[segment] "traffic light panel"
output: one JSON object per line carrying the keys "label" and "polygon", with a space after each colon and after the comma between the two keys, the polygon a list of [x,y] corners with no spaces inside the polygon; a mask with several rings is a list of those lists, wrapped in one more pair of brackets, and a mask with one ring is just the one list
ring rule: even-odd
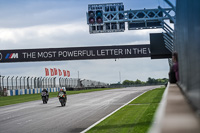
{"label": "traffic light panel", "polygon": [[96,22],[99,24],[103,23],[103,14],[101,10],[97,10],[99,11],[96,11]]}
{"label": "traffic light panel", "polygon": [[89,10],[87,14],[88,18],[88,24],[102,24],[103,22],[103,11],[101,10],[91,10],[90,12]]}
{"label": "traffic light panel", "polygon": [[[89,29],[90,33],[102,33],[119,32],[123,32],[125,29],[125,22],[122,21],[125,19],[125,16],[123,12],[124,11],[124,7],[123,3],[109,3],[107,4],[89,4],[88,7],[87,18],[87,22],[89,26]],[[107,22],[109,21],[116,21],[114,22]],[[118,13],[119,12],[121,13]]]}
{"label": "traffic light panel", "polygon": [[95,22],[95,15],[94,11],[90,11],[89,10],[88,15],[89,21],[88,19],[89,24],[94,24]]}

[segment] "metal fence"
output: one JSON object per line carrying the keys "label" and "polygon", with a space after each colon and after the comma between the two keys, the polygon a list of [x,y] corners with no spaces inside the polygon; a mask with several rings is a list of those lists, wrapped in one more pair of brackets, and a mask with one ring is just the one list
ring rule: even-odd
{"label": "metal fence", "polygon": [[16,76],[17,77],[13,76],[0,76],[0,86],[1,90],[4,88],[8,89],[6,90],[22,89],[26,89],[41,88],[45,88],[56,87],[56,78],[40,77],[32,77],[20,76],[22,77]]}
{"label": "metal fence", "polygon": [[102,82],[90,80],[82,79],[84,80],[73,78],[60,78],[58,79],[59,83],[57,85],[56,81],[57,81],[56,77],[35,77],[17,76],[1,76],[0,74],[0,90],[4,90],[2,89],[6,88],[6,90],[26,89],[43,88],[64,87],[69,90],[70,89],[77,89],[92,88],[96,88],[106,87],[109,85],[107,84]]}

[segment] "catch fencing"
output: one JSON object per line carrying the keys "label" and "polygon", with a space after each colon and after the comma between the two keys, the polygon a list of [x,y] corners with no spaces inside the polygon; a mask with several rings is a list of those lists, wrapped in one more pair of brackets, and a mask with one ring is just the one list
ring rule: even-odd
{"label": "catch fencing", "polygon": [[[77,90],[95,88],[104,88],[108,86],[108,84],[102,82],[84,79],[83,80],[76,78],[58,78],[58,79],[55,77],[35,77],[17,76],[1,76],[0,74],[0,95],[14,95],[31,94],[40,93],[43,88],[49,89],[50,92],[57,92],[59,89],[60,88],[64,87],[67,90]],[[16,90],[14,91],[9,91],[11,90]],[[57,83],[58,80],[58,85]]]}
{"label": "catch fencing", "polygon": [[17,77],[13,76],[0,76],[0,87],[1,89],[6,88],[7,90],[22,89],[28,89],[41,88],[45,88],[56,87],[56,78],[39,77],[30,77],[20,76],[22,77],[16,76]]}

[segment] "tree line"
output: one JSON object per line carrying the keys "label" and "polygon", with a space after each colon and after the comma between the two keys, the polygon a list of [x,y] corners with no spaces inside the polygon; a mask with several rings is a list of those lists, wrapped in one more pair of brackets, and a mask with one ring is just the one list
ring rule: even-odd
{"label": "tree line", "polygon": [[152,85],[156,84],[154,85],[159,84],[164,84],[168,82],[168,79],[166,78],[159,79],[161,78],[157,79],[156,79],[149,77],[147,81],[145,82],[138,79],[136,81],[126,80],[125,80],[121,83],[124,85],[140,85],[138,84],[143,85],[148,84]]}

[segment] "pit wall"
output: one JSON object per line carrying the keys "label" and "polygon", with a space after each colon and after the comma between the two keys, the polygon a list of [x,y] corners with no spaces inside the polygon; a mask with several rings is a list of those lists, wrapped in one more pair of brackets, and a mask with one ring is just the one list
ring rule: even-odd
{"label": "pit wall", "polygon": [[200,0],[177,0],[176,7],[176,13],[175,34],[175,40],[174,38],[175,46],[175,50],[178,54],[179,77],[179,81],[178,84],[181,89],[193,106],[200,111],[200,13]]}

